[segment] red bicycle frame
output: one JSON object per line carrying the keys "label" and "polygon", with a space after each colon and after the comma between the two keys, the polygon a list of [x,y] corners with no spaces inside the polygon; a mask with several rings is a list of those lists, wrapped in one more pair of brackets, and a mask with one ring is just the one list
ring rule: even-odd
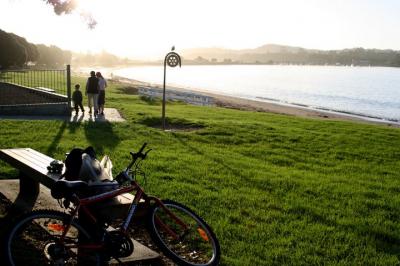
{"label": "red bicycle frame", "polygon": [[[136,190],[135,196],[130,206],[126,217],[119,230],[125,234],[127,233],[129,225],[142,198],[145,202],[144,204],[149,208],[152,203],[163,208],[170,217],[186,231],[189,227],[184,222],[167,208],[160,199],[153,196],[148,196],[135,180],[132,180],[129,186],[119,188],[115,190],[84,198],[81,199],[76,195],[71,199],[75,206],[70,213],[71,219],[77,215],[84,215],[89,218],[90,222],[93,224],[97,224],[97,219],[93,213],[89,210],[88,206],[126,193],[129,193]],[[179,240],[179,235],[172,230],[169,226],[164,223],[156,216],[155,220],[158,225],[160,225],[163,230],[175,239]],[[103,243],[83,245],[79,245],[79,249],[99,249],[103,247]],[[70,227],[69,223],[64,229],[61,239],[62,242]]]}

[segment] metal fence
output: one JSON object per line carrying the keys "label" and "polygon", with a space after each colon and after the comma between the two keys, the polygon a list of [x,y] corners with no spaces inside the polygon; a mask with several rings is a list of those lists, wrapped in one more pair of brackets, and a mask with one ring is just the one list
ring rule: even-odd
{"label": "metal fence", "polygon": [[8,69],[0,70],[0,83],[9,84],[31,88],[45,92],[50,93],[58,94],[62,95],[67,96],[69,107],[71,100],[71,74],[70,67],[68,64],[65,69]]}
{"label": "metal fence", "polygon": [[67,95],[67,76],[65,68],[64,70],[4,70],[0,72],[0,82],[9,83],[23,86],[33,88],[41,89],[46,91],[53,92],[64,95]]}

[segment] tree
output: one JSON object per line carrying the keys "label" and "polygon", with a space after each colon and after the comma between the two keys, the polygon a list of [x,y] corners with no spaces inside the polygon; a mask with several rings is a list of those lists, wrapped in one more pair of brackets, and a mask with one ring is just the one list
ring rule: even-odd
{"label": "tree", "polygon": [[41,44],[40,44],[36,46],[38,50],[40,55],[38,61],[37,59],[37,64],[49,67],[59,67],[65,64],[70,64],[72,56],[72,55],[70,51],[65,51],[54,45],[48,46]]}
{"label": "tree", "polygon": [[[78,6],[77,0],[42,0],[44,1],[48,4],[52,5],[54,9],[54,12],[58,15],[69,14],[76,10]],[[85,12],[80,12],[80,16],[84,19],[90,29],[96,28],[97,22],[89,13]]]}
{"label": "tree", "polygon": [[46,3],[51,5],[54,7],[54,11],[57,15],[68,14],[72,12],[77,6],[77,1],[75,0],[42,0],[47,2]]}
{"label": "tree", "polygon": [[30,43],[24,38],[15,34],[5,32],[0,29],[0,68],[8,68],[12,66],[21,67],[25,65],[29,62],[35,62],[39,65],[50,67],[53,66],[57,67],[71,63],[72,52],[63,50],[56,46],[51,46],[49,47],[43,44],[37,45]]}
{"label": "tree", "polygon": [[25,47],[18,42],[16,38],[12,35],[4,31],[0,30],[0,66],[3,68],[7,68],[11,66],[21,66],[25,64],[27,59],[27,52]]}
{"label": "tree", "polygon": [[25,57],[25,62],[23,63],[32,62],[36,62],[39,57],[39,53],[35,45],[31,43],[27,42],[25,38],[19,36],[12,33],[9,34],[14,37],[14,38],[20,45],[24,47],[26,56]]}

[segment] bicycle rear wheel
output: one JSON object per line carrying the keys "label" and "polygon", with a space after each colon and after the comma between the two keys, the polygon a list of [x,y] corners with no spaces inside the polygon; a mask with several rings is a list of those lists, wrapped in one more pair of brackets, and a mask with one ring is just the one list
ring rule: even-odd
{"label": "bicycle rear wheel", "polygon": [[162,206],[156,204],[151,211],[149,217],[149,232],[153,240],[166,256],[170,257],[175,262],[179,265],[196,265],[213,266],[219,264],[220,254],[220,247],[217,239],[211,228],[207,225],[205,221],[187,207],[179,203],[168,200],[162,202],[168,210],[182,222],[186,225],[183,225],[172,217]]}
{"label": "bicycle rear wheel", "polygon": [[76,220],[72,220],[69,228],[63,240],[60,239],[71,218],[70,216],[61,212],[49,210],[37,210],[29,213],[19,218],[7,236],[5,244],[6,252],[6,257],[10,265],[75,265],[84,261],[86,265],[100,265],[100,258],[98,254],[94,252],[80,248],[78,253],[78,235],[79,237],[79,245],[86,243],[92,243],[91,238],[88,232],[78,224]]}

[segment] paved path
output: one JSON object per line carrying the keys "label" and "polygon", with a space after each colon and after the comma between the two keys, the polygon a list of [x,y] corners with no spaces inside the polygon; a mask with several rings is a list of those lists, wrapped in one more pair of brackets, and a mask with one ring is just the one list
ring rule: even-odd
{"label": "paved path", "polygon": [[92,121],[101,122],[107,122],[105,121],[112,122],[125,122],[125,119],[123,119],[117,109],[113,108],[105,108],[104,113],[104,115],[100,115],[94,116],[93,114],[89,114],[88,112],[89,108],[85,106],[85,111],[83,114],[80,110],[77,115],[76,115],[74,110],[69,120],[71,122]]}
{"label": "paved path", "polygon": [[98,122],[124,122],[127,120],[123,119],[117,109],[113,108],[105,108],[104,115],[100,115],[96,116],[88,113],[89,108],[85,106],[85,113],[80,112],[76,115],[74,110],[71,116],[27,116],[26,115],[18,116],[0,115],[0,119],[23,120],[65,120],[71,122],[83,122],[87,121]]}

